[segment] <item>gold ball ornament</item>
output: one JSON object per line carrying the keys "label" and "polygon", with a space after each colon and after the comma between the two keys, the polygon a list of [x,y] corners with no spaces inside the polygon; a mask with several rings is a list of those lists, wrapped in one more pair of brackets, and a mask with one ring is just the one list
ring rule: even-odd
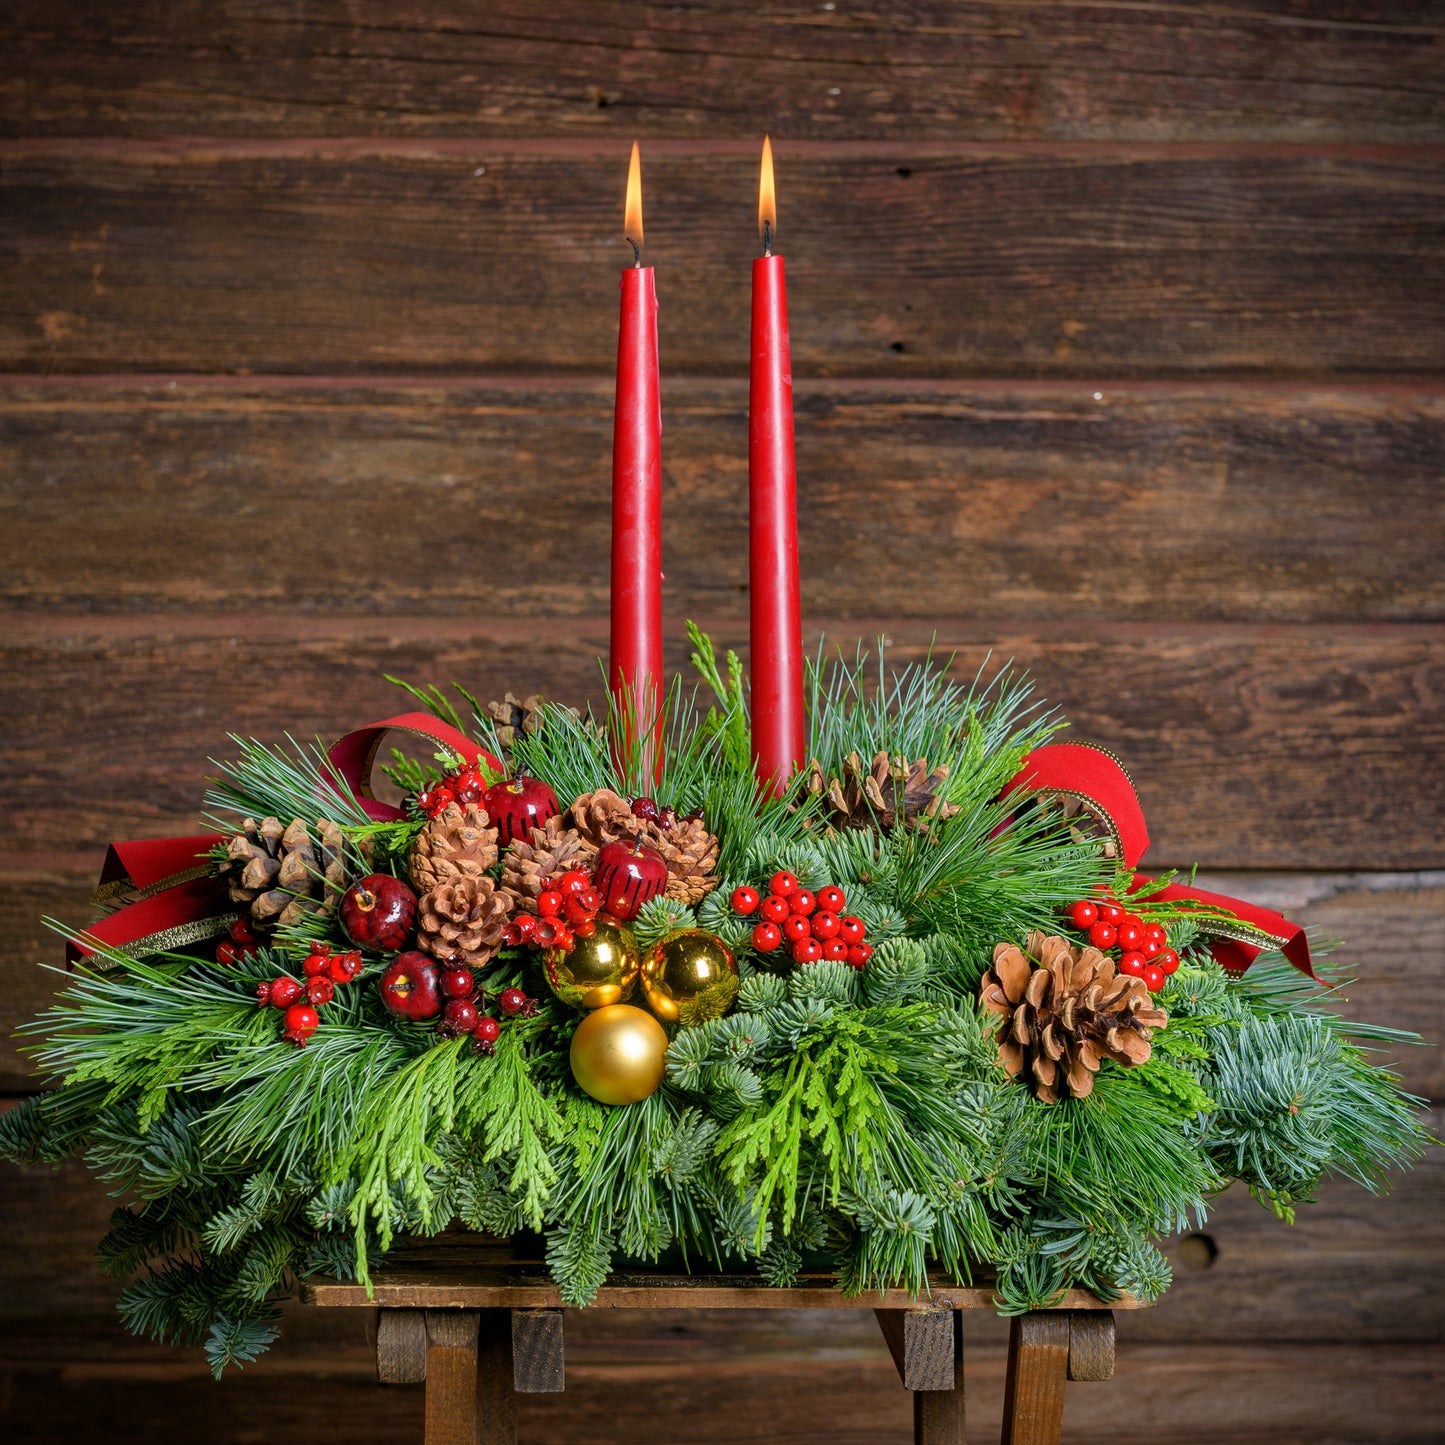
{"label": "gold ball ornament", "polygon": [[624,1002],[634,991],[641,964],[641,953],[631,930],[614,921],[599,919],[592,937],[577,937],[571,950],[551,949],[543,955],[543,968],[548,985],[559,1000],[574,1008],[595,1009]]}
{"label": "gold ball ornament", "polygon": [[607,1105],[635,1104],[653,1093],[662,1084],[668,1039],[660,1023],[645,1011],[632,1005],[620,1004],[599,1007],[584,1018],[573,1036],[570,1052],[571,1071],[578,1085],[593,1098]]}
{"label": "gold ball ornament", "polygon": [[648,1004],[660,1020],[690,1026],[723,1016],[734,1004],[741,984],[733,953],[713,934],[700,930],[683,930],[664,937],[648,951],[642,966],[642,984]]}

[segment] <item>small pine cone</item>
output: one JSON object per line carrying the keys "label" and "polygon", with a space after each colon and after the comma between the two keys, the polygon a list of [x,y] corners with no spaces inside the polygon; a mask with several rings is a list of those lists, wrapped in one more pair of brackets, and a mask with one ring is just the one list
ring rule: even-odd
{"label": "small pine cone", "polygon": [[247,817],[240,832],[228,840],[228,860],[221,870],[228,881],[230,901],[243,905],[250,923],[262,929],[290,926],[310,915],[331,915],[349,885],[343,838],[338,824],[322,818],[310,829],[300,817],[283,827],[278,818],[268,817],[259,823]]}
{"label": "small pine cone", "polygon": [[487,703],[487,711],[493,721],[498,744],[504,754],[509,753],[513,742],[518,735],[532,736],[541,730],[543,698],[535,693],[520,701],[508,690],[500,702],[494,701]]}
{"label": "small pine cone", "polygon": [[719,839],[710,833],[702,819],[677,819],[668,829],[651,826],[646,840],[662,854],[670,873],[664,896],[693,907],[719,884],[716,870],[719,853]]}
{"label": "small pine cone", "polygon": [[518,839],[511,844],[506,853],[500,888],[510,897],[514,911],[535,913],[537,898],[550,882],[569,870],[580,869],[590,873],[595,861],[598,848],[574,830],[566,827],[562,817],[550,818],[544,828],[533,828],[527,840]]}
{"label": "small pine cone", "polygon": [[842,777],[828,778],[818,760],[812,760],[807,767],[807,789],[810,795],[822,797],[824,818],[831,827],[844,830],[872,828],[888,833],[900,826],[916,826],[926,831],[934,818],[945,818],[959,811],[956,806],[945,803],[939,793],[950,771],[941,763],[930,770],[926,760],[911,761],[879,751],[866,769],[859,754],[852,751],[844,761]]}
{"label": "small pine cone", "polygon": [[1023,1075],[1041,1101],[1053,1102],[1065,1093],[1081,1098],[1090,1094],[1099,1065],[1105,1057],[1126,1068],[1143,1063],[1151,1056],[1153,1030],[1167,1026],[1168,1014],[1156,1006],[1142,979],[1116,973],[1114,962],[1092,947],[1073,947],[1064,938],[1031,932],[1026,951],[1006,942],[995,947],[992,967],[981,979],[981,1003],[1004,1020],[997,1060],[1013,1077]]}
{"label": "small pine cone", "polygon": [[462,875],[442,883],[420,899],[417,916],[418,946],[441,961],[477,967],[492,957],[500,947],[511,912],[509,899],[495,885],[489,876],[474,877]]}
{"label": "small pine cone", "polygon": [[490,827],[487,813],[475,804],[460,805],[452,803],[439,815],[431,819],[414,840],[409,860],[412,883],[418,893],[428,892],[447,880],[461,876],[480,877],[493,867],[498,857],[498,830]]}
{"label": "small pine cone", "polygon": [[622,839],[631,840],[652,826],[635,817],[627,800],[608,788],[579,796],[565,814],[566,824],[595,848]]}

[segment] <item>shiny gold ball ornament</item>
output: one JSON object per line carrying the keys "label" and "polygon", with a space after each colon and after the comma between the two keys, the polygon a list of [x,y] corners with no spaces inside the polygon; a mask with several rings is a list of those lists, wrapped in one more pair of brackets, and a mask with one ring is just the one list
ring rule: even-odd
{"label": "shiny gold ball ornament", "polygon": [[662,1084],[668,1039],[661,1025],[644,1010],[624,1003],[599,1007],[582,1020],[573,1037],[570,1052],[571,1069],[577,1084],[597,1101],[611,1105],[633,1104],[651,1095]]}
{"label": "shiny gold ball ornament", "polygon": [[558,999],[569,1006],[584,1009],[595,1009],[622,1003],[631,996],[636,984],[641,964],[641,953],[632,931],[616,921],[599,918],[591,937],[577,937],[570,951],[551,949],[543,955],[543,967],[547,983]]}
{"label": "shiny gold ball ornament", "polygon": [[741,984],[733,954],[717,936],[702,930],[684,930],[667,935],[648,951],[642,963],[642,983],[647,1002],[655,1014],[665,1022],[693,1025],[723,1016],[733,1007]]}

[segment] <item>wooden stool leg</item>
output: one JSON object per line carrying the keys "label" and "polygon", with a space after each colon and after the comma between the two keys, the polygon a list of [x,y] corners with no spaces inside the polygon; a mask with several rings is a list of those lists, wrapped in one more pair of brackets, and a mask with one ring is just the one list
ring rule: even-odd
{"label": "wooden stool leg", "polygon": [[1012,1321],[1007,1368],[1002,1439],[1002,1445],[1057,1445],[1061,1432],[1070,1341],[1070,1320],[1067,1312],[1036,1312],[1017,1317]]}
{"label": "wooden stool leg", "polygon": [[965,1387],[963,1357],[962,1318],[957,1311],[950,1311],[952,1346],[952,1388],[914,1391],[914,1429],[915,1445],[965,1445]]}
{"label": "wooden stool leg", "polygon": [[515,1445],[516,1427],[513,1377],[511,1312],[505,1309],[471,1310],[426,1310],[425,1445]]}
{"label": "wooden stool leg", "polygon": [[512,1311],[505,1309],[481,1310],[476,1393],[477,1397],[476,1445],[516,1445],[516,1427]]}

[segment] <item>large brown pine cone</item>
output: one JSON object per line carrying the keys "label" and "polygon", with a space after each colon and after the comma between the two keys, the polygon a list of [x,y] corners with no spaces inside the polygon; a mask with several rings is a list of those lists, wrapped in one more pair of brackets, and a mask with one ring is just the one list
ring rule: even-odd
{"label": "large brown pine cone", "polygon": [[486,709],[494,724],[497,743],[504,754],[509,753],[514,739],[519,735],[533,735],[541,730],[543,697],[535,693],[520,701],[508,690],[501,701],[489,701]]}
{"label": "large brown pine cone", "polygon": [[545,827],[531,829],[528,840],[517,839],[507,848],[500,887],[511,898],[514,911],[535,913],[537,898],[550,882],[573,868],[591,873],[598,849],[574,829],[566,827],[561,816],[550,818]]}
{"label": "large brown pine cone", "polygon": [[641,840],[661,854],[669,869],[669,881],[665,891],[667,897],[689,905],[696,904],[720,882],[715,872],[720,845],[701,819],[683,818],[661,823],[635,816],[628,801],[607,788],[580,796],[565,815],[567,823],[585,839],[598,848],[615,841]]}
{"label": "large brown pine cone", "polygon": [[1004,1020],[997,1060],[1014,1077],[1022,1075],[1042,1101],[1053,1102],[1065,1093],[1081,1098],[1092,1092],[1095,1074],[1105,1057],[1126,1068],[1149,1060],[1153,1030],[1167,1026],[1168,1014],[1156,1005],[1142,979],[1116,973],[1114,962],[1092,947],[1073,947],[1063,938],[1036,931],[1028,935],[1027,952],[1010,943],[1000,943],[994,950],[993,966],[981,980],[981,1002]]}
{"label": "large brown pine cone", "polygon": [[841,777],[828,777],[817,759],[808,763],[808,793],[823,797],[823,815],[828,824],[837,829],[875,829],[889,833],[899,826],[915,825],[926,829],[932,819],[950,817],[958,808],[943,802],[939,792],[950,771],[942,764],[929,769],[926,759],[910,761],[879,750],[866,768],[858,752],[851,752],[845,760]]}
{"label": "large brown pine cone", "polygon": [[412,883],[418,893],[426,893],[447,880],[461,876],[480,877],[496,864],[498,853],[498,830],[490,826],[487,813],[475,804],[460,805],[452,803],[439,815],[431,819],[414,840],[409,860]]}
{"label": "large brown pine cone", "polygon": [[240,905],[253,925],[263,929],[290,926],[313,914],[330,915],[338,905],[349,881],[341,830],[335,822],[319,818],[312,829],[299,817],[284,827],[278,818],[268,817],[259,822],[247,817],[240,832],[228,840],[227,861],[221,871],[228,881],[230,901]]}
{"label": "large brown pine cone", "polygon": [[417,918],[418,944],[421,949],[442,961],[477,966],[491,958],[501,946],[503,934],[510,917],[510,900],[494,884],[489,876],[474,877],[462,875],[444,882],[424,895],[419,902]]}

